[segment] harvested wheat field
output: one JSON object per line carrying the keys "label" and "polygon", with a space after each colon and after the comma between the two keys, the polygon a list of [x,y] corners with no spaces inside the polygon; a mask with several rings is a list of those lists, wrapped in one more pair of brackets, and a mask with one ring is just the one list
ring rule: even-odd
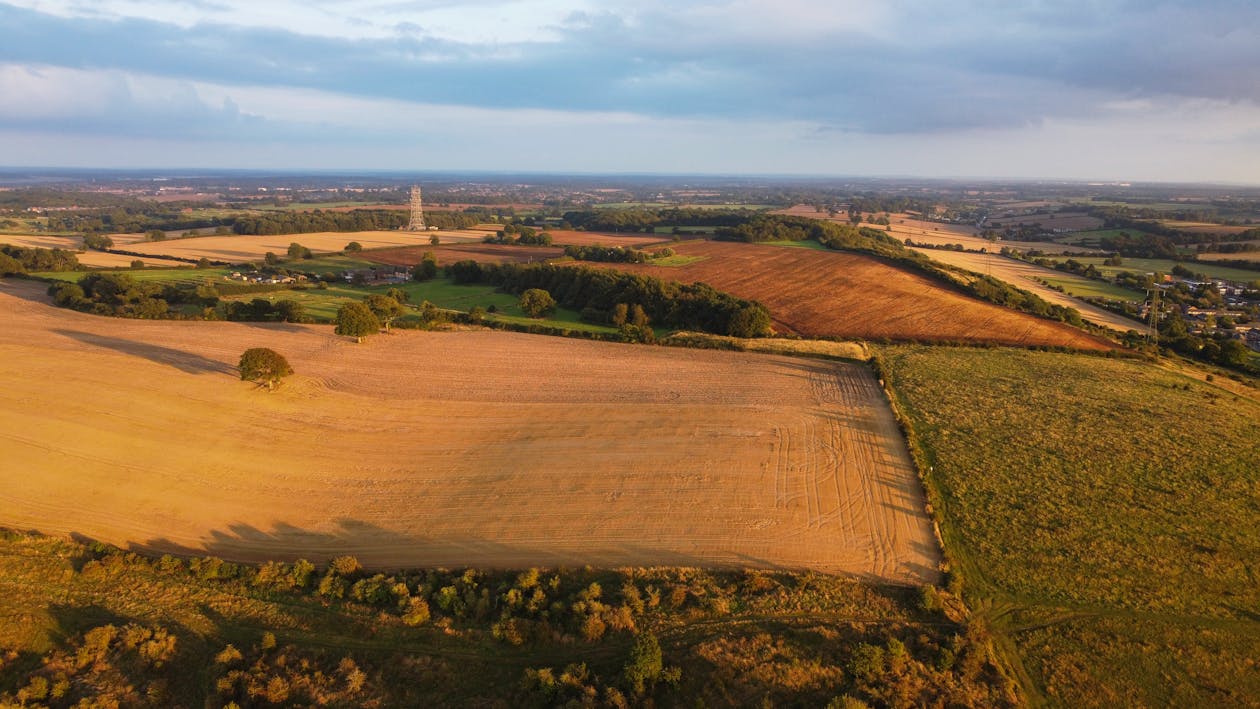
{"label": "harvested wheat field", "polygon": [[433,232],[380,231],[304,233],[300,234],[211,236],[138,243],[127,245],[125,249],[144,254],[165,255],[183,258],[206,258],[234,263],[262,259],[268,251],[284,257],[290,244],[296,242],[316,253],[340,252],[349,242],[358,241],[366,250],[428,243],[431,236],[437,234],[441,240],[450,243],[480,241],[484,234],[465,230],[448,230]]}
{"label": "harvested wheat field", "polygon": [[472,260],[481,263],[521,263],[545,261],[563,256],[563,250],[559,247],[524,246],[503,244],[471,243],[446,246],[414,246],[380,250],[359,254],[362,258],[381,264],[414,266],[420,262],[426,253],[433,253],[439,264],[443,266],[462,260]]}
{"label": "harvested wheat field", "polygon": [[[38,284],[0,280],[0,306],[8,315],[0,340],[0,455],[7,473],[0,482],[0,526],[84,535],[130,547],[253,560],[354,554],[371,566],[698,565],[804,568],[916,583],[937,579],[938,550],[917,480],[895,422],[870,371],[859,365],[739,353],[610,344],[479,330],[381,335],[357,345],[326,327],[107,319],[44,305]],[[242,350],[267,345],[287,355],[298,373],[272,394],[237,380],[232,367]]]}
{"label": "harvested wheat field", "polygon": [[777,331],[817,337],[987,343],[1023,346],[1058,346],[1085,349],[1110,349],[1107,342],[1078,329],[971,298],[918,275],[867,256],[842,252],[737,243],[696,241],[681,243],[674,248],[679,255],[704,256],[703,260],[677,267],[617,264],[617,268],[681,282],[701,282],[743,298],[758,300],[769,308]]}
{"label": "harvested wheat field", "polygon": [[1104,225],[1104,220],[1082,212],[1056,212],[1049,214],[1036,214],[1009,216],[994,219],[991,223],[992,227],[997,228],[1024,225],[1038,225],[1041,229],[1049,231],[1084,231],[1098,229]]}
{"label": "harvested wheat field", "polygon": [[[865,221],[857,226],[880,230],[901,241],[909,239],[916,244],[931,246],[948,246],[961,245],[966,249],[976,251],[980,250],[995,251],[1004,247],[1022,251],[1037,250],[1047,253],[1061,253],[1068,251],[1075,253],[1104,253],[1099,249],[1076,246],[1071,246],[1049,241],[1014,241],[1002,240],[992,242],[978,235],[978,229],[969,225],[936,222],[920,219],[906,213],[894,213],[889,215],[890,224],[886,226]],[[817,212],[814,207],[807,205],[798,205],[786,210],[780,210],[772,213],[813,218],[845,224],[849,223],[847,212],[838,213],[836,217],[829,217],[826,212]],[[864,220],[877,215],[865,213]]]}
{"label": "harvested wheat field", "polygon": [[999,255],[926,249],[913,249],[935,260],[978,273],[990,275],[1034,294],[1051,303],[1077,309],[1084,320],[1122,333],[1141,328],[1141,324],[1131,319],[1052,289],[1036,279],[1047,278],[1062,281],[1078,280],[1088,286],[1088,279],[1023,261]]}
{"label": "harvested wheat field", "polygon": [[1223,235],[1234,235],[1258,228],[1255,224],[1243,225],[1224,225],[1207,222],[1202,222],[1171,220],[1159,220],[1158,224],[1189,233]]}
{"label": "harvested wheat field", "polygon": [[548,229],[544,230],[552,236],[554,244],[561,246],[569,245],[586,246],[590,245],[644,248],[657,245],[666,245],[673,240],[672,235],[652,234],[635,234],[579,231],[573,230],[556,230]]}
{"label": "harvested wheat field", "polygon": [[[1260,262],[1260,242],[1248,242],[1256,246],[1255,250],[1232,253],[1201,253],[1196,255],[1197,259],[1203,261],[1231,261],[1235,260],[1256,262]],[[1260,273],[1257,273],[1257,279],[1260,279]]]}
{"label": "harvested wheat field", "polygon": [[1000,239],[996,241],[990,241],[976,234],[974,228],[962,225],[944,224],[918,220],[900,215],[893,215],[887,228],[877,225],[870,225],[874,228],[884,230],[891,236],[902,241],[908,238],[915,244],[934,246],[953,246],[960,243],[966,250],[977,251],[983,250],[995,252],[1005,248],[1021,251],[1035,250],[1052,254],[1069,252],[1074,253],[1103,253],[1101,250],[1082,246],[1067,245],[1050,241],[1015,241]]}
{"label": "harvested wheat field", "polygon": [[[91,250],[83,251],[82,238],[77,236],[35,235],[34,234],[0,234],[0,244],[9,244],[15,246],[51,249],[57,248],[74,252],[79,263],[85,266],[100,268],[115,268],[128,267],[137,257]],[[146,257],[153,260],[147,265],[187,265],[180,262],[152,257]]]}

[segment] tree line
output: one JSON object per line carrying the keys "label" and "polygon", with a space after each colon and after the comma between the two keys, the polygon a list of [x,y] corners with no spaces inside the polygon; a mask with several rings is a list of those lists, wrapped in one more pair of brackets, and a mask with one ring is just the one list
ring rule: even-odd
{"label": "tree line", "polygon": [[633,232],[652,232],[658,227],[723,226],[733,226],[747,220],[750,213],[748,209],[715,209],[681,208],[652,209],[640,208],[626,209],[598,209],[566,211],[562,219],[574,228],[592,231]]}
{"label": "tree line", "polygon": [[584,320],[603,324],[612,322],[619,303],[631,308],[637,304],[653,323],[664,326],[742,337],[762,336],[768,333],[771,320],[768,310],[758,302],[740,299],[701,283],[681,284],[647,276],[594,268],[545,264],[479,264],[473,261],[459,261],[445,268],[456,284],[485,283],[518,295],[530,289],[546,290],[560,305],[580,311]]}
{"label": "tree line", "polygon": [[8,275],[42,271],[70,271],[79,269],[79,263],[76,255],[69,250],[14,246],[7,244],[0,244],[0,275]]}

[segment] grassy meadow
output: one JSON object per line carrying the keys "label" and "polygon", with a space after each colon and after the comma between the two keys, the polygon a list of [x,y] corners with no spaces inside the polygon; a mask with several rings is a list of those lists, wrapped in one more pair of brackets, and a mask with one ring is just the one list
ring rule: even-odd
{"label": "grassy meadow", "polygon": [[1260,692],[1254,661],[1260,651],[1260,585],[1256,584],[1260,531],[1260,404],[1145,362],[1056,353],[905,346],[879,348],[882,367],[919,451],[948,552],[969,606],[990,620],[1019,659],[1035,690],[1055,704],[1073,706],[1254,704]]}
{"label": "grassy meadow", "polygon": [[1077,277],[1066,274],[1062,277],[1047,276],[1040,279],[1050,286],[1060,288],[1069,295],[1080,298],[1097,297],[1124,301],[1143,300],[1144,294],[1140,292],[1131,290],[1114,284]]}
{"label": "grassy meadow", "polygon": [[1170,274],[1174,266],[1181,265],[1197,274],[1202,273],[1214,278],[1248,282],[1260,280],[1260,271],[1243,269],[1220,265],[1210,262],[1178,262],[1167,259],[1148,259],[1124,257],[1120,266],[1103,265],[1104,257],[1075,257],[1075,260],[1083,264],[1092,264],[1105,275],[1112,276],[1121,271]]}
{"label": "grassy meadow", "polygon": [[487,319],[522,325],[541,324],[562,326],[568,329],[611,334],[616,332],[616,328],[581,321],[579,312],[559,307],[545,319],[529,318],[520,308],[518,296],[497,291],[493,285],[456,285],[447,277],[424,282],[411,281],[394,285],[380,286],[355,286],[348,284],[330,284],[325,288],[310,288],[298,290],[284,290],[228,297],[223,300],[249,300],[260,298],[271,300],[294,300],[303,306],[305,315],[318,322],[332,322],[341,306],[349,302],[362,300],[372,293],[384,294],[394,287],[407,292],[410,306],[416,306],[427,300],[442,309],[469,312],[473,307],[495,308],[495,312],[487,314]]}

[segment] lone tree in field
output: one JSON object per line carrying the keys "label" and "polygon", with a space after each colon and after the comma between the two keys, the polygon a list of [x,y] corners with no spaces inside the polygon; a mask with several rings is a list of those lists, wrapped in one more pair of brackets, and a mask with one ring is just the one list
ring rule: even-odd
{"label": "lone tree in field", "polygon": [[543,289],[532,288],[525,291],[521,296],[519,302],[521,308],[529,317],[540,318],[556,309],[556,302],[549,292]]}
{"label": "lone tree in field", "polygon": [[283,356],[269,348],[250,348],[243,353],[238,364],[241,381],[254,381],[260,384],[266,384],[270,391],[284,377],[293,374],[293,369]]}
{"label": "lone tree in field", "polygon": [[381,326],[380,321],[367,305],[361,302],[352,302],[344,305],[337,311],[335,333],[339,335],[354,337],[360,344],[365,336],[377,333]]}

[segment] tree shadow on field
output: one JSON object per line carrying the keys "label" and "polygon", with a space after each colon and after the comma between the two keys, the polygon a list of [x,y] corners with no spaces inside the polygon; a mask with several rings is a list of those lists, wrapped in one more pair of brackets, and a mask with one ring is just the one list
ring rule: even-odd
{"label": "tree shadow on field", "polygon": [[[414,568],[477,568],[584,567],[615,568],[629,566],[733,567],[740,564],[716,562],[673,550],[637,544],[606,542],[590,549],[509,543],[466,533],[455,533],[429,537],[390,530],[362,520],[343,518],[334,520],[332,529],[315,531],[280,522],[271,523],[269,531],[242,522],[209,532],[203,543],[193,546],[162,538],[127,544],[128,550],[149,554],[167,553],[189,557],[213,556],[227,561],[251,563],[305,559],[320,564],[339,556],[354,556],[365,568],[379,570]],[[774,565],[759,560],[750,563],[769,569]]]}
{"label": "tree shadow on field", "polygon": [[238,324],[273,332],[295,333],[308,332],[308,327],[299,324],[284,322],[241,321],[234,321]]}
{"label": "tree shadow on field", "polygon": [[156,363],[171,366],[189,374],[213,373],[236,374],[235,368],[225,363],[193,353],[167,347],[91,333],[78,331],[59,329],[52,332],[88,344],[143,358]]}

